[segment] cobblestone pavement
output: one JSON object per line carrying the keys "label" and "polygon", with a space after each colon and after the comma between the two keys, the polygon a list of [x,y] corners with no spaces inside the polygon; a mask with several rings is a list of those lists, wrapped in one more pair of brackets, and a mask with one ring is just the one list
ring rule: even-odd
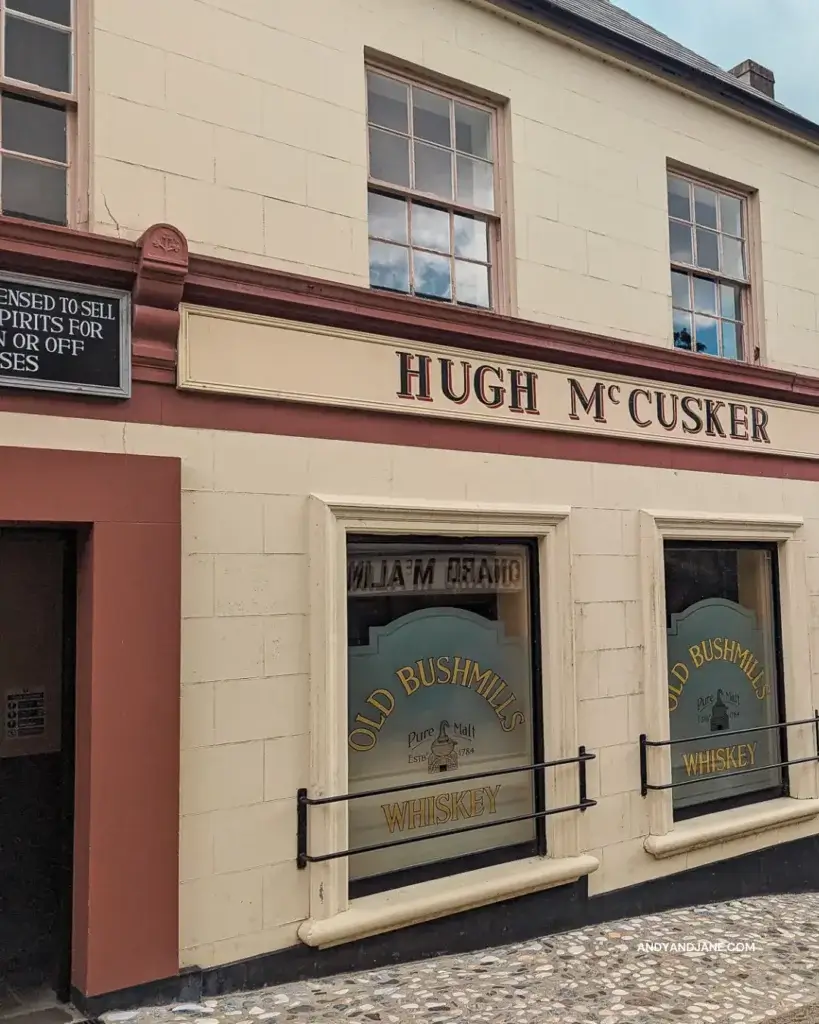
{"label": "cobblestone pavement", "polygon": [[819,1024],[819,893],[756,898],[632,919],[464,955],[444,957],[361,973],[235,994],[203,1002],[105,1015],[109,1024],[126,1021],[136,1024],[324,1024],[467,1024],[663,1024],[669,1022]]}

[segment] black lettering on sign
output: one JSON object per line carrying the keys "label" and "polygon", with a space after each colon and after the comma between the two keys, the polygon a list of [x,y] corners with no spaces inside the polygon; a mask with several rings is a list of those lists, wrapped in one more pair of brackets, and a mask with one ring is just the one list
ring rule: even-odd
{"label": "black lettering on sign", "polygon": [[657,390],[656,396],[657,420],[666,431],[673,431],[677,427],[678,415],[678,396],[674,394],[669,394]]}
{"label": "black lettering on sign", "polygon": [[724,439],[726,435],[719,418],[720,411],[724,409],[725,403],[721,401],[705,399],[705,411],[706,433],[710,436],[718,436]]}
{"label": "black lettering on sign", "polygon": [[682,398],[681,402],[681,406],[683,414],[682,425],[683,431],[687,434],[697,434],[701,432],[703,428],[702,417],[700,411],[702,408],[702,399],[690,395]]}
{"label": "black lettering on sign", "polygon": [[606,423],[604,408],[605,390],[602,382],[595,383],[590,394],[587,395],[579,381],[573,378],[568,378],[570,393],[570,407],[569,418],[573,420],[579,420],[578,404],[587,415],[592,415],[595,422]]}
{"label": "black lettering on sign", "polygon": [[755,406],[751,406],[753,438],[754,441],[770,444],[770,439],[767,432],[768,414],[764,409]]}
{"label": "black lettering on sign", "polygon": [[[536,391],[537,375],[531,371],[520,371],[516,369],[509,369],[510,389],[510,412],[525,412],[531,414],[538,415]],[[521,403],[525,398],[525,405]]]}
{"label": "black lettering on sign", "polygon": [[493,410],[505,407],[511,412],[539,415],[537,392],[538,375],[535,371],[480,363],[475,366],[468,360],[457,360],[397,349],[398,363],[398,384],[397,397],[405,400],[438,403],[442,398],[453,405],[462,406],[472,401],[486,409]]}
{"label": "black lettering on sign", "polygon": [[[651,392],[643,388],[634,388],[629,395],[628,403],[629,413],[631,418],[636,425],[643,428],[651,426],[652,422],[650,418],[645,418],[645,414],[641,414],[641,408],[647,411],[651,398]],[[638,406],[638,398],[643,400],[642,406]]]}
{"label": "black lettering on sign", "polygon": [[431,357],[424,355],[416,355],[410,352],[398,351],[399,363],[400,386],[396,396],[401,398],[432,402],[430,391],[430,371]]}
{"label": "black lettering on sign", "polygon": [[471,365],[468,361],[460,360],[461,371],[457,391],[453,380],[454,360],[440,358],[442,392],[447,399],[456,404],[463,404],[468,401],[471,391]]}
{"label": "black lettering on sign", "polygon": [[479,402],[486,407],[492,409],[503,406],[506,392],[502,382],[504,377],[502,368],[488,365],[481,365],[475,370],[474,379],[475,394]]}
{"label": "black lettering on sign", "polygon": [[730,403],[729,407],[730,411],[730,435],[732,439],[744,440],[748,440],[748,410],[747,406],[737,403]]}
{"label": "black lettering on sign", "polygon": [[130,298],[127,292],[100,289],[14,275],[0,275],[0,386],[84,393],[123,398],[130,395]]}

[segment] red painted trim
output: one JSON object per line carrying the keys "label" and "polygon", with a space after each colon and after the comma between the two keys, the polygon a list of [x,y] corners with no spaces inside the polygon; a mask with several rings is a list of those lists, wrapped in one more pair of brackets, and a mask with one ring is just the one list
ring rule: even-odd
{"label": "red painted trim", "polygon": [[177,459],[24,448],[0,448],[0,521],[78,525],[80,532],[77,626],[75,840],[72,985],[84,995],[93,996],[174,975],[178,972],[178,908],[180,584],[180,463]]}
{"label": "red painted trim", "polygon": [[471,451],[540,458],[641,466],[762,477],[819,480],[819,461],[807,459],[631,439],[479,423],[291,403],[178,391],[159,385],[135,384],[133,399],[127,404],[81,401],[68,396],[11,395],[0,392],[0,411],[158,424],[163,426],[331,439],[437,449]]}
{"label": "red painted trim", "polygon": [[179,308],[188,267],[188,242],[178,230],[168,225],[155,225],[144,234],[140,241],[140,258],[132,296],[134,378],[175,385],[178,335],[180,322]]}
{"label": "red painted trim", "polygon": [[0,216],[0,270],[59,277],[78,282],[107,287],[130,288],[137,269],[139,250],[133,242],[96,234]]}
{"label": "red painted trim", "polygon": [[161,397],[162,421],[165,425],[332,439],[355,442],[480,452],[539,458],[631,465],[752,476],[819,480],[819,461],[645,441],[482,423],[468,422],[298,404],[169,391]]}
{"label": "red painted trim", "polygon": [[178,230],[168,225],[154,225],[136,242],[87,233],[0,216],[0,270],[73,281],[79,283],[127,290],[132,292],[132,346],[133,378],[175,385],[176,354],[179,325],[179,308],[188,267],[188,242]]}
{"label": "red painted trim", "polygon": [[174,384],[175,354],[172,350],[179,301],[354,330],[481,351],[510,359],[529,359],[601,373],[610,373],[809,406],[819,405],[819,375],[813,377],[575,331],[509,317],[376,292],[372,290],[305,277],[241,263],[188,254],[183,234],[169,225],[154,225],[138,243],[0,217],[0,269],[62,277],[82,282],[134,289],[134,378]]}
{"label": "red painted trim", "polygon": [[524,359],[621,375],[805,405],[819,405],[819,379],[733,361],[555,327],[534,322],[283,273],[267,269],[192,255],[183,298],[188,303],[320,324],[327,326],[476,350],[511,359]]}

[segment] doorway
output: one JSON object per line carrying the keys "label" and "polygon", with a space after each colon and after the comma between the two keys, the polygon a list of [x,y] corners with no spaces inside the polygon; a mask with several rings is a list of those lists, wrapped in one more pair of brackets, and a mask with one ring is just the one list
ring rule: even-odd
{"label": "doorway", "polygon": [[74,682],[76,611],[76,537],[71,530],[0,526],[0,1023],[55,1024],[74,1015],[59,1005],[69,1000],[70,978],[74,785]]}

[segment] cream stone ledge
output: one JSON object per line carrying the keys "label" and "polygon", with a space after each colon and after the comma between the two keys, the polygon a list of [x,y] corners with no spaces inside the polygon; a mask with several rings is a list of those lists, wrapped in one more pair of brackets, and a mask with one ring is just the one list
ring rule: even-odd
{"label": "cream stone ledge", "polygon": [[661,859],[713,845],[717,845],[729,840],[759,833],[782,826],[798,823],[819,816],[819,799],[806,799],[800,800],[786,797],[755,805],[751,805],[692,819],[675,824],[673,830],[665,835],[652,835],[647,837],[644,844],[646,851],[656,858]]}
{"label": "cream stone ledge", "polygon": [[600,862],[590,854],[564,858],[531,858],[516,862],[509,862],[353,900],[348,910],[326,919],[307,919],[298,930],[299,940],[312,947],[325,948],[383,933],[574,881],[595,871]]}

